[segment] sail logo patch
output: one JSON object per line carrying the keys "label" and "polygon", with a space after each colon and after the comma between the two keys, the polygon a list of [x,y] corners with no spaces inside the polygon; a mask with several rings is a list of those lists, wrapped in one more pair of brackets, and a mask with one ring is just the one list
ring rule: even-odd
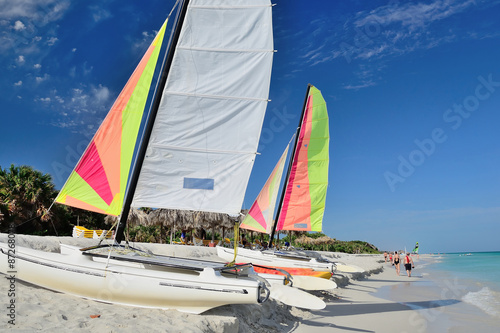
{"label": "sail logo patch", "polygon": [[206,178],[189,178],[185,177],[184,180],[183,188],[188,189],[195,189],[210,190],[214,190],[214,179]]}

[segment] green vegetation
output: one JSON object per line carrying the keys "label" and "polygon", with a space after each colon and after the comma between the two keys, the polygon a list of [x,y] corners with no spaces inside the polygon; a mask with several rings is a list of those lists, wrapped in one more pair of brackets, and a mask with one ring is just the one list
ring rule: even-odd
{"label": "green vegetation", "polygon": [[86,228],[99,229],[104,228],[104,215],[72,208],[64,205],[54,205],[49,209],[57,195],[51,176],[36,170],[29,166],[16,166],[12,165],[4,170],[0,165],[0,213],[4,215],[0,221],[0,232],[8,232],[11,222],[16,226],[16,233],[38,235],[56,235],[64,236],[71,235],[73,225],[85,223]]}
{"label": "green vegetation", "polygon": [[342,241],[331,238],[322,233],[293,233],[291,237],[288,235],[281,241],[289,241],[293,246],[302,248],[306,250],[352,253],[377,254],[381,253],[375,246],[367,242],[358,240],[350,241]]}
{"label": "green vegetation", "polygon": [[[67,236],[72,234],[73,225],[82,225],[89,229],[108,229],[112,223],[105,224],[105,215],[95,213],[57,204],[52,205],[58,193],[55,188],[50,175],[36,170],[29,166],[12,166],[3,170],[0,165],[0,214],[0,232],[8,232],[11,222],[15,224],[17,233],[39,235],[52,235]],[[376,247],[366,242],[360,241],[339,241],[320,233],[291,232],[281,236],[279,243],[281,248],[287,242],[296,247],[308,250],[354,253],[380,253]],[[130,241],[162,243],[169,242],[171,230],[157,221],[151,221],[151,223],[137,223],[140,225],[129,225],[126,232]],[[263,243],[269,243],[269,235],[248,232],[244,230],[240,230],[241,236],[245,236],[251,243],[258,239]],[[188,231],[188,237],[192,237],[194,232],[198,234],[200,227],[194,224],[194,220],[182,227]],[[221,239],[221,234],[214,229],[209,228],[204,239],[212,239],[211,233],[215,232],[214,239]],[[148,219],[154,220],[152,216],[154,211],[150,209],[141,209],[143,217],[149,215]],[[178,225],[172,238],[176,241],[180,241],[181,229]],[[226,228],[224,237],[234,240],[232,228]],[[179,221],[183,215],[175,213],[171,220]],[[209,217],[205,218],[213,223],[215,217]],[[194,214],[184,214],[188,217]]]}

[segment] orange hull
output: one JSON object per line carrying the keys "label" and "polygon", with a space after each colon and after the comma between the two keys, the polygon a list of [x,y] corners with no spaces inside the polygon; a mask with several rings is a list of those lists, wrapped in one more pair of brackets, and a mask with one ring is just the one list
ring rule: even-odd
{"label": "orange hull", "polygon": [[326,279],[330,279],[332,275],[330,272],[322,271],[316,271],[312,269],[306,268],[299,268],[281,267],[261,266],[257,266],[253,265],[254,271],[258,273],[271,274],[280,275],[284,275],[283,273],[274,269],[280,269],[286,271],[293,276],[294,275],[317,277]]}

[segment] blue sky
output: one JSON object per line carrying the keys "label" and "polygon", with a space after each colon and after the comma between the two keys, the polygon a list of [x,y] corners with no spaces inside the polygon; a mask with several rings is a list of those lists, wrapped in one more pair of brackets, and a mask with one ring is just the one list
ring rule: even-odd
{"label": "blue sky", "polygon": [[[275,1],[274,22],[275,54],[269,103],[257,159],[244,203],[249,209],[297,125],[307,84],[314,84],[322,91],[330,112],[331,144],[330,180],[324,224],[324,233],[341,240],[367,240],[382,249],[393,250],[412,247],[418,240],[423,252],[499,250],[500,218],[500,132],[497,127],[500,122],[500,1],[327,1]],[[63,183],[171,8],[173,1],[97,1],[33,0],[11,1],[0,0],[0,109],[2,113],[0,131],[0,166],[27,164],[51,174],[59,189]]]}

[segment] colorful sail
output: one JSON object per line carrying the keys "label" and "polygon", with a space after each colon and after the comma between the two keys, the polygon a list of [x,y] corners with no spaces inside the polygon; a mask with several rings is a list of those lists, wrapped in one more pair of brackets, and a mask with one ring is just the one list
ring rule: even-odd
{"label": "colorful sail", "polygon": [[154,40],[118,97],[75,168],[56,199],[56,202],[83,209],[116,216],[121,213],[122,207],[133,155],[142,118],[165,32],[167,22],[166,20]]}
{"label": "colorful sail", "polygon": [[272,6],[270,0],[190,0],[184,19],[151,134],[131,207],[151,207],[224,213],[234,215],[239,214],[255,158],[268,99],[273,55]]}
{"label": "colorful sail", "polygon": [[273,226],[273,217],[281,180],[287,154],[288,152],[289,146],[288,144],[281,157],[265,184],[240,226],[242,228],[263,233],[270,233]]}
{"label": "colorful sail", "polygon": [[326,104],[320,92],[317,88],[310,86],[306,102],[299,134],[297,139],[296,148],[289,174],[288,181],[277,225],[277,230],[318,231],[322,231],[322,225],[328,181],[329,151],[329,124]]}

